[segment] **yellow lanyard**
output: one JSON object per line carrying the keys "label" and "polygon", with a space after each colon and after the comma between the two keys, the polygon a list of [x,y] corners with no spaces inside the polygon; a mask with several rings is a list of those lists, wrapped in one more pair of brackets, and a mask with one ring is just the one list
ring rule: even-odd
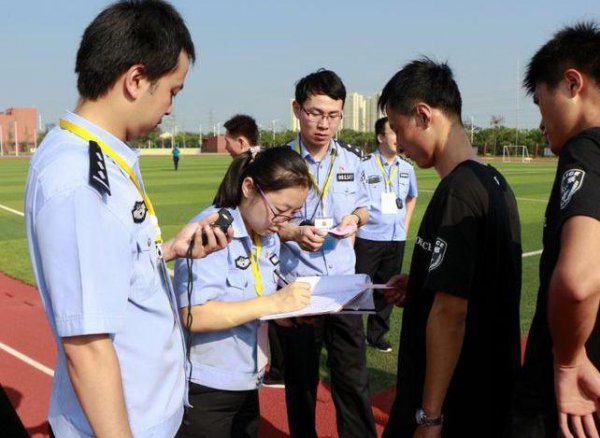
{"label": "yellow lanyard", "polygon": [[257,233],[253,233],[253,239],[254,246],[250,252],[249,256],[253,275],[255,282],[256,296],[263,296],[263,283],[259,264],[262,250],[262,246],[261,237]]}
{"label": "yellow lanyard", "polygon": [[61,128],[67,130],[83,139],[87,141],[92,141],[96,142],[104,154],[110,157],[122,170],[126,172],[138,191],[144,202],[148,211],[148,214],[153,222],[157,231],[157,235],[154,242],[158,244],[162,243],[162,237],[161,232],[152,202],[142,188],[134,171],[125,161],[125,160],[104,142],[94,135],[81,127],[61,118],[59,123]]}
{"label": "yellow lanyard", "polygon": [[397,165],[391,165],[393,166],[389,174],[389,178],[387,173],[386,172],[379,154],[374,154],[378,166],[384,178],[385,185],[386,189],[387,192],[388,190],[388,186],[391,191],[393,191],[392,183],[394,179],[395,173],[397,173],[398,167]]}
{"label": "yellow lanyard", "polygon": [[[324,208],[324,200],[327,194],[331,184],[332,177],[332,171],[336,157],[336,149],[332,147],[331,158],[330,165],[327,174],[326,180],[323,189],[319,187],[317,182],[314,177],[313,173],[309,170],[309,174],[313,183],[313,187],[319,196],[319,201],[323,215],[325,215]],[[302,156],[300,145],[298,138],[296,138],[294,143],[294,147],[297,153]]]}

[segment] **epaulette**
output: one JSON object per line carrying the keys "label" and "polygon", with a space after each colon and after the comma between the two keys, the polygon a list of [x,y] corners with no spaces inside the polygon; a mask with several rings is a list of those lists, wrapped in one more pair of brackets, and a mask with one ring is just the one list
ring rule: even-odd
{"label": "epaulette", "polygon": [[337,143],[343,148],[356,155],[360,158],[362,158],[364,154],[361,148],[354,146],[348,144],[341,140],[337,140]]}
{"label": "epaulette", "polygon": [[364,156],[360,159],[363,161],[367,161],[371,159],[372,158],[372,154],[369,154]]}
{"label": "epaulette", "polygon": [[111,194],[108,177],[103,151],[95,141],[89,140],[89,184],[101,194],[107,193],[110,197]]}
{"label": "epaulette", "polygon": [[406,157],[402,155],[398,155],[398,157],[402,160],[406,162],[412,166],[414,166],[413,162],[409,159]]}

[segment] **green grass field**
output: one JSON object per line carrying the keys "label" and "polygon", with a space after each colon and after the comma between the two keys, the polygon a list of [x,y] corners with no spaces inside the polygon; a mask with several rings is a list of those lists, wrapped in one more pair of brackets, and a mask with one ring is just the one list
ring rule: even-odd
{"label": "green grass field", "polygon": [[[181,159],[179,172],[173,172],[170,157],[142,158],[142,166],[145,184],[159,216],[164,238],[169,238],[194,215],[209,205],[230,159],[226,156],[185,157]],[[523,253],[541,250],[543,216],[556,165],[554,160],[527,163],[498,163],[493,164],[506,176],[517,197],[521,216]],[[34,286],[35,282],[28,256],[23,217],[0,208],[0,271]],[[368,358],[372,393],[394,385],[395,380],[400,324],[402,311],[395,308],[392,318],[392,328],[388,337],[394,348],[394,353],[384,354],[369,349]],[[0,159],[0,205],[23,212],[23,195],[29,161],[24,159]],[[538,283],[539,254],[523,258],[523,284],[521,310],[521,321],[522,333],[526,334],[534,312]],[[412,252],[412,244],[426,206],[439,180],[437,174],[431,170],[417,170],[419,196],[409,236],[403,271],[408,270]],[[322,373],[327,379],[327,368],[322,366]]]}

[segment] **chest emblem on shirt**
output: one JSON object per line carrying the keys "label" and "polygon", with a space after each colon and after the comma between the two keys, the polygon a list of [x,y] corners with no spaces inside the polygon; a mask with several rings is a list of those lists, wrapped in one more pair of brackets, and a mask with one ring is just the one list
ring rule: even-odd
{"label": "chest emblem on shirt", "polygon": [[447,247],[447,243],[443,239],[437,238],[435,244],[430,262],[429,271],[431,271],[439,267],[443,261],[446,251]]}
{"label": "chest emblem on shirt", "polygon": [[348,181],[354,181],[354,173],[338,173],[336,175],[337,177],[337,181],[341,182]]}
{"label": "chest emblem on shirt", "polygon": [[561,185],[560,210],[564,209],[569,203],[574,195],[582,186],[585,174],[585,171],[578,169],[573,169],[565,171],[563,175],[561,181]]}
{"label": "chest emblem on shirt", "polygon": [[147,213],[147,209],[145,204],[144,201],[136,201],[134,204],[132,211],[132,216],[134,223],[141,223],[145,220]]}
{"label": "chest emblem on shirt", "polygon": [[272,264],[272,265],[276,266],[281,262],[276,254],[273,254],[273,255],[269,257],[269,259]]}
{"label": "chest emblem on shirt", "polygon": [[246,269],[250,266],[250,261],[248,257],[240,256],[239,257],[235,259],[235,266],[239,269],[245,270]]}

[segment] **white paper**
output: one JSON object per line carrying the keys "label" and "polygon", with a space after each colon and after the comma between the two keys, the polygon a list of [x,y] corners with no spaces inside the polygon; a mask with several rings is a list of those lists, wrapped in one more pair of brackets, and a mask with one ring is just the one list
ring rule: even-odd
{"label": "white paper", "polygon": [[381,192],[382,214],[398,214],[398,208],[396,202],[396,196],[394,192]]}
{"label": "white paper", "polygon": [[354,275],[339,275],[316,277],[299,277],[294,281],[303,282],[308,282],[311,286],[311,301],[309,305],[298,311],[268,315],[260,319],[267,320],[304,316],[334,313],[342,311],[346,305],[350,304],[348,310],[354,313],[374,311],[374,305],[364,308],[360,306],[367,306],[373,302],[370,277],[366,274],[356,274]]}

